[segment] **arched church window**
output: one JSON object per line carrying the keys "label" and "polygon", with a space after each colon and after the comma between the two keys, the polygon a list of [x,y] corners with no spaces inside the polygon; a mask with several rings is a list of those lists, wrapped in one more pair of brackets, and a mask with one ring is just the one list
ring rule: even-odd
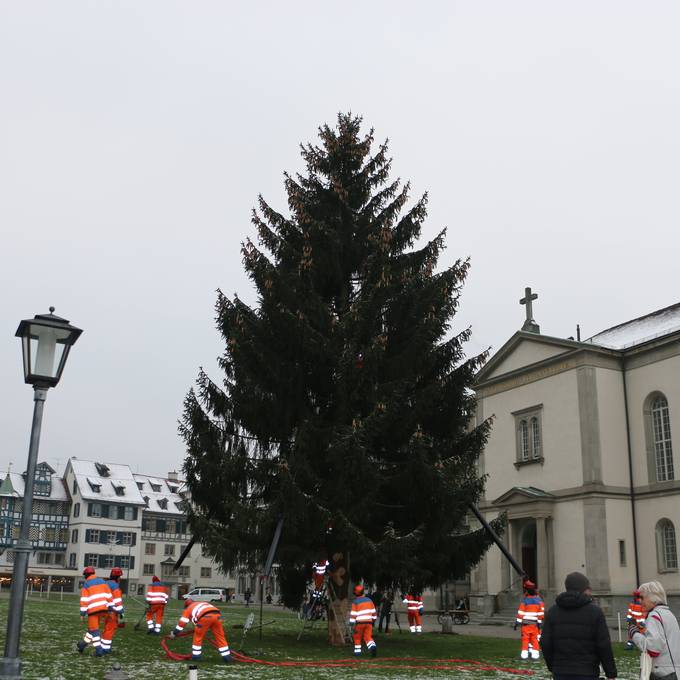
{"label": "arched church window", "polygon": [[541,437],[540,426],[538,418],[534,416],[531,419],[531,439],[532,459],[539,459],[541,456]]}
{"label": "arched church window", "polygon": [[664,395],[660,395],[653,399],[651,411],[654,445],[655,460],[657,481],[666,481],[674,479],[674,471],[672,449],[670,420],[668,402]]}
{"label": "arched church window", "polygon": [[674,525],[669,519],[663,518],[657,523],[656,528],[657,555],[658,561],[659,571],[670,571],[677,570],[678,566],[676,537]]}
{"label": "arched church window", "polygon": [[529,429],[527,421],[523,419],[521,420],[519,425],[520,429],[520,452],[522,461],[529,461]]}

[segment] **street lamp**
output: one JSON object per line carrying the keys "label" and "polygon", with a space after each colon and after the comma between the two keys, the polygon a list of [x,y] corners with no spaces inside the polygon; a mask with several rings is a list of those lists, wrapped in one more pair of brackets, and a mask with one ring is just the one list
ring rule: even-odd
{"label": "street lamp", "polygon": [[34,405],[22,515],[20,537],[14,546],[15,558],[8,615],[4,656],[0,661],[0,680],[13,680],[21,678],[21,664],[19,654],[19,647],[25,595],[24,585],[26,578],[31,547],[29,532],[32,516],[33,494],[43,409],[48,389],[58,384],[71,347],[83,331],[70,325],[67,320],[54,315],[54,307],[50,307],[50,314],[37,315],[32,319],[22,320],[15,335],[22,339],[23,366],[25,382],[34,387]]}

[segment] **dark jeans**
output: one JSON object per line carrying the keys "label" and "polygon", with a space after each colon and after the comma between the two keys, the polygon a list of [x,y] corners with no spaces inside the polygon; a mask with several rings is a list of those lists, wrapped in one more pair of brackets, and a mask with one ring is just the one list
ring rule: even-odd
{"label": "dark jeans", "polygon": [[579,675],[557,674],[553,674],[553,680],[598,680],[599,675]]}
{"label": "dark jeans", "polygon": [[382,633],[383,627],[384,620],[386,624],[385,627],[385,633],[389,632],[389,627],[391,615],[391,612],[381,612],[379,622],[378,630]]}

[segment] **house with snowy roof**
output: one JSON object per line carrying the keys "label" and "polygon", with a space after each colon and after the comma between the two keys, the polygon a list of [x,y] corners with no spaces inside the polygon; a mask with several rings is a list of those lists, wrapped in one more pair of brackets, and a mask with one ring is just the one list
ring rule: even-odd
{"label": "house with snowy roof", "polygon": [[[609,328],[585,340],[544,335],[533,318],[531,290],[527,288],[525,324],[491,358],[476,377],[477,423],[493,416],[492,431],[479,463],[481,473],[489,476],[480,509],[489,521],[503,513],[508,517],[504,540],[524,570],[549,600],[562,589],[565,575],[574,570],[586,573],[603,608],[611,614],[625,610],[625,604],[639,583],[652,580],[662,581],[672,601],[680,600],[680,583],[676,535],[680,522],[680,461],[675,464],[672,439],[680,434],[680,303]],[[522,581],[495,546],[471,574],[471,601],[487,614],[516,604]]]}
{"label": "house with snowy roof", "polygon": [[[36,590],[59,589],[70,592],[74,585],[73,573],[66,567],[66,550],[68,542],[69,498],[62,479],[49,464],[42,462],[36,466],[33,504],[29,538],[33,550],[29,555],[29,577]],[[12,546],[19,536],[22,517],[26,475],[8,472],[0,484],[0,584],[10,582],[15,556]]]}

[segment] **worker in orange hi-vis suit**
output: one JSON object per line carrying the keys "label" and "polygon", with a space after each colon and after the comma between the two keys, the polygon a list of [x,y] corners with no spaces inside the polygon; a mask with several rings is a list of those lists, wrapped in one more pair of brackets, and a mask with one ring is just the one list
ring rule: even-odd
{"label": "worker in orange hi-vis suit", "polygon": [[123,620],[124,612],[122,597],[122,592],[119,584],[119,580],[123,573],[121,568],[115,567],[111,570],[109,579],[107,582],[112,594],[112,609],[107,613],[106,622],[101,639],[101,646],[105,654],[111,652],[113,638],[118,628],[119,620]]}
{"label": "worker in orange hi-vis suit", "polygon": [[161,582],[155,574],[152,578],[152,583],[148,588],[146,592],[145,598],[147,605],[146,620],[148,629],[146,634],[153,634],[160,635],[165,607],[169,598],[169,594],[167,585]]}
{"label": "worker in orange hi-vis suit", "polygon": [[[644,626],[646,619],[645,613],[642,608],[640,592],[636,589],[633,593],[633,600],[629,603],[627,615],[627,624],[629,625],[634,624],[644,632]],[[628,640],[626,644],[626,650],[636,649],[631,640]]]}
{"label": "worker in orange hi-vis suit", "polygon": [[101,645],[101,631],[104,627],[107,614],[112,607],[112,593],[105,580],[96,577],[94,568],[89,566],[84,569],[83,574],[85,581],[81,590],[80,605],[80,614],[84,621],[87,616],[87,631],[82,641],[78,642],[77,649],[81,654],[90,643],[94,647],[96,656],[103,656],[105,652]]}
{"label": "worker in orange hi-vis suit", "polygon": [[524,595],[519,605],[514,630],[521,624],[521,659],[527,659],[538,660],[540,655],[540,632],[544,616],[544,604],[542,598],[538,595],[535,584],[527,579],[524,583]]}
{"label": "worker in orange hi-vis suit", "polygon": [[365,642],[367,648],[372,657],[375,657],[377,653],[377,647],[372,634],[373,624],[377,617],[377,613],[373,601],[368,597],[364,595],[364,587],[358,584],[354,589],[355,598],[352,604],[349,623],[354,627],[353,637],[354,645],[354,656],[360,656],[362,652],[362,642]]}
{"label": "worker in orange hi-vis suit", "polygon": [[184,601],[186,606],[174,630],[169,635],[173,638],[179,633],[183,631],[185,625],[190,622],[194,624],[194,631],[192,645],[192,661],[201,661],[203,639],[208,631],[212,631],[218,650],[224,662],[229,663],[233,661],[223,627],[220,610],[210,603],[204,602],[196,602],[188,598]]}
{"label": "worker in orange hi-vis suit", "polygon": [[423,603],[421,595],[415,595],[407,594],[403,596],[403,602],[407,607],[407,614],[410,632],[419,634],[422,633],[422,623]]}
{"label": "worker in orange hi-vis suit", "polygon": [[321,556],[319,560],[312,565],[312,571],[314,586],[312,597],[320,597],[322,592],[326,574],[328,570],[330,563],[325,557]]}

